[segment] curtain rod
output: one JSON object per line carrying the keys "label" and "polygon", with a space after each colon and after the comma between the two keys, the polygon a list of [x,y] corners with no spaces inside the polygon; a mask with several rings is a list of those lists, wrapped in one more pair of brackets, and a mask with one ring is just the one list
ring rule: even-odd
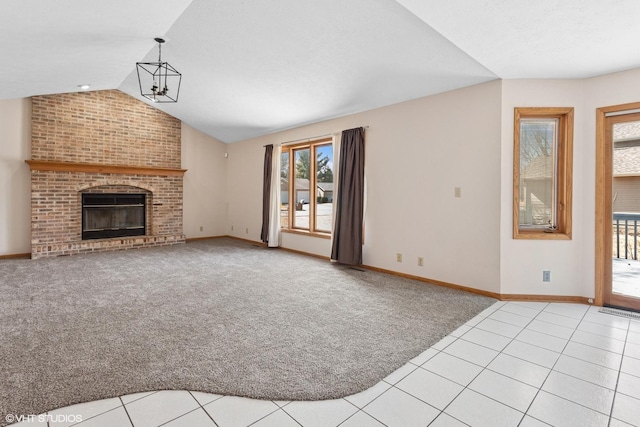
{"label": "curtain rod", "polygon": [[[334,132],[332,133],[331,133],[320,135],[292,140],[283,142],[278,145],[282,145],[281,146],[293,144],[299,142],[306,142],[324,137],[330,136],[334,136],[340,134],[340,132]],[[367,126],[362,126],[363,129],[368,129],[370,125],[365,125]],[[262,146],[265,147],[270,144]]]}

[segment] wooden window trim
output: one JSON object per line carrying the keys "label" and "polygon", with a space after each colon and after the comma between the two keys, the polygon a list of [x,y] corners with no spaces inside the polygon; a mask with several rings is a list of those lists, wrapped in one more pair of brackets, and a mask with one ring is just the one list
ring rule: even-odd
{"label": "wooden window trim", "polygon": [[294,150],[309,148],[310,152],[309,158],[310,166],[309,176],[314,178],[314,184],[317,174],[315,156],[315,147],[325,145],[333,145],[334,139],[330,137],[288,145],[282,147],[282,153],[289,152],[289,198],[288,202],[289,206],[289,211],[287,228],[281,228],[282,232],[330,239],[332,234],[330,231],[317,230],[316,217],[317,189],[317,185],[311,185],[310,179],[309,197],[310,201],[309,218],[309,229],[294,227],[294,220],[295,212],[292,207],[295,209],[295,200],[292,199],[295,192],[295,161]]}
{"label": "wooden window trim", "polygon": [[[515,107],[514,112],[514,142],[513,165],[513,239],[553,240],[572,240],[572,198],[573,164],[573,141],[574,109],[570,107]],[[520,120],[529,118],[557,118],[559,122],[557,149],[557,174],[556,178],[557,206],[557,226],[555,230],[551,231],[541,228],[535,229],[521,228],[519,224],[520,180]]]}
{"label": "wooden window trim", "polygon": [[301,235],[321,238],[326,239],[331,239],[331,233],[318,231],[311,232],[304,229],[282,229],[281,231],[284,233],[296,234]]}

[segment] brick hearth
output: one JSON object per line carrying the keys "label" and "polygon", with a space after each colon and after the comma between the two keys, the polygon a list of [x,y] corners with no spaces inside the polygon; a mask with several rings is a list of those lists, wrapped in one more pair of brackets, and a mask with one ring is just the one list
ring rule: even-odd
{"label": "brick hearth", "polygon": [[[31,188],[32,258],[73,254],[86,252],[125,249],[168,244],[184,243],[183,224],[183,172],[181,165],[181,121],[118,91],[97,91],[32,97],[32,160],[26,162],[31,166]],[[83,192],[145,193],[147,197],[146,236],[88,240],[81,240],[81,196]]]}

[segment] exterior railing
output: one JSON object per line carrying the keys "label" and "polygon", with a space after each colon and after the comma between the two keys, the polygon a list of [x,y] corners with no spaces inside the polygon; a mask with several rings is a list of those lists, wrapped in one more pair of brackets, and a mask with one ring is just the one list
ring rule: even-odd
{"label": "exterior railing", "polygon": [[[640,221],[640,213],[634,213],[619,212],[613,213],[614,241],[614,258],[620,258],[638,260],[638,224]],[[624,248],[624,256],[621,256],[621,243]]]}

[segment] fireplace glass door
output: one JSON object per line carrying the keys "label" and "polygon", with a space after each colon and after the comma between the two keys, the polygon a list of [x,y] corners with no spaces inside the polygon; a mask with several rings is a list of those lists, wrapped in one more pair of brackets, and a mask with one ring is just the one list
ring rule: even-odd
{"label": "fireplace glass door", "polygon": [[82,198],[82,240],[145,235],[145,210],[146,194],[113,194],[83,193]]}

